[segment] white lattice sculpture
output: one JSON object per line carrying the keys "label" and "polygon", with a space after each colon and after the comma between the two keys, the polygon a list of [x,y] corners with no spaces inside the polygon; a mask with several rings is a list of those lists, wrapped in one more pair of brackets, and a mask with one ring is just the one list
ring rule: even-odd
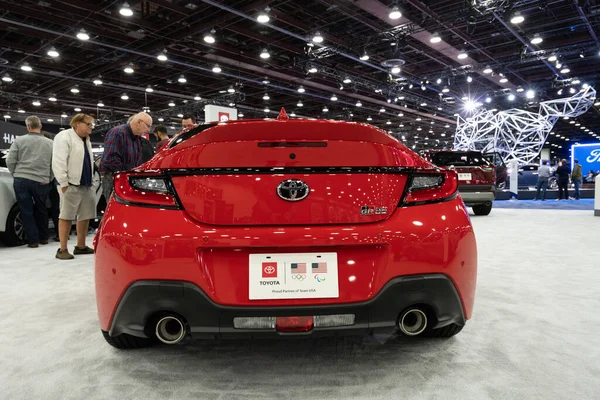
{"label": "white lattice sculpture", "polygon": [[518,109],[513,109],[497,112],[482,110],[467,118],[458,117],[456,134],[454,140],[454,150],[477,150],[487,152],[498,151],[506,161],[515,159],[521,164],[530,163],[540,154],[542,147],[555,123],[561,117],[576,117],[586,112],[594,103],[596,96],[596,90],[589,86],[571,97],[541,102],[539,112],[535,113]]}

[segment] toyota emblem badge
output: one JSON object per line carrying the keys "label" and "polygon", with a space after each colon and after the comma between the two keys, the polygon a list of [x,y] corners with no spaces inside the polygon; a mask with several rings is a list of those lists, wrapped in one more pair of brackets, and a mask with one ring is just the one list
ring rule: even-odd
{"label": "toyota emblem badge", "polygon": [[304,182],[300,180],[295,180],[292,179],[281,182],[277,188],[277,193],[280,198],[287,201],[298,201],[302,200],[308,196],[310,192],[309,186]]}

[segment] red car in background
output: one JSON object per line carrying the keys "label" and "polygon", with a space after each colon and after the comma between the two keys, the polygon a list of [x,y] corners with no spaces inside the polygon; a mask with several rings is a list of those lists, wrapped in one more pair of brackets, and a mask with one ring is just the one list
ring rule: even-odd
{"label": "red car in background", "polygon": [[471,206],[475,215],[489,215],[492,209],[493,202],[496,197],[497,168],[483,152],[475,151],[432,150],[423,152],[423,156],[429,161],[438,166],[456,171],[458,178],[458,189],[466,206]]}
{"label": "red car in background", "polygon": [[314,120],[289,120],[283,112],[277,120],[245,120],[200,125],[178,134],[170,144],[142,167],[115,175],[115,189],[95,238],[95,281],[100,327],[107,342],[118,348],[137,348],[160,342],[174,345],[186,338],[282,337],[287,336],[361,335],[384,331],[412,336],[421,335],[449,337],[459,333],[473,312],[477,265],[476,242],[469,216],[457,190],[458,183],[455,171],[436,168],[380,129],[365,124]]}

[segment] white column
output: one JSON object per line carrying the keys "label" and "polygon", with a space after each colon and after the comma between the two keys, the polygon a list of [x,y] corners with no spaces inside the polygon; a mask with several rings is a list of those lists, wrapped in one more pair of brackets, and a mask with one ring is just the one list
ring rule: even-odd
{"label": "white column", "polygon": [[594,215],[596,216],[600,216],[600,174],[598,174],[595,178],[595,186]]}
{"label": "white column", "polygon": [[518,200],[518,162],[515,158],[509,162],[509,163],[511,171],[510,174],[510,197],[508,197],[512,200]]}

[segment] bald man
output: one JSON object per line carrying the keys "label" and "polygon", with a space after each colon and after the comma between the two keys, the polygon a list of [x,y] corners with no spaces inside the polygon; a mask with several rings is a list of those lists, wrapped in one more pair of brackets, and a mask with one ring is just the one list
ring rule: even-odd
{"label": "bald man", "polygon": [[140,112],[129,119],[127,123],[116,127],[112,129],[106,134],[104,144],[104,152],[101,159],[99,168],[103,178],[103,190],[107,202],[113,189],[113,174],[120,171],[126,171],[135,168],[143,163],[142,150],[142,145],[140,136],[151,131],[153,121],[150,115],[144,112]]}

